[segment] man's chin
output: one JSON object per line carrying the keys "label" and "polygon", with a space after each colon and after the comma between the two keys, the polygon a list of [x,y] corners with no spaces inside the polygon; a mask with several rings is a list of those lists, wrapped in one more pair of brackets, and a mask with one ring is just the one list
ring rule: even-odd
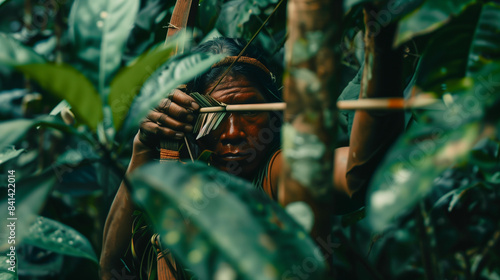
{"label": "man's chin", "polygon": [[211,165],[220,170],[228,173],[232,175],[247,179],[249,180],[252,179],[256,169],[253,165],[254,164],[249,164],[246,162],[242,163],[237,161],[230,161],[226,162],[216,162]]}

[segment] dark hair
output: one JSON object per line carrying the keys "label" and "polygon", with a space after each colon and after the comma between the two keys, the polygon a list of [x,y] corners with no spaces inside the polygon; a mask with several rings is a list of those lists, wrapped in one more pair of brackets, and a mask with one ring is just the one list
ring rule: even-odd
{"label": "dark hair", "polygon": [[[251,82],[260,88],[265,98],[270,102],[281,102],[281,95],[277,81],[270,75],[258,67],[247,63],[240,63],[236,62],[232,67],[228,74],[231,75],[239,74],[245,76]],[[228,56],[238,56],[247,44],[246,40],[231,38],[226,38],[220,37],[206,42],[196,47],[193,51],[198,52],[202,52],[214,54],[224,54]],[[204,92],[206,88],[217,81],[230,65],[225,65],[212,68],[209,71],[198,77],[188,84],[188,90],[192,92]],[[270,64],[263,51],[254,46],[250,45],[242,55],[256,59],[260,62],[273,73],[274,68]]]}

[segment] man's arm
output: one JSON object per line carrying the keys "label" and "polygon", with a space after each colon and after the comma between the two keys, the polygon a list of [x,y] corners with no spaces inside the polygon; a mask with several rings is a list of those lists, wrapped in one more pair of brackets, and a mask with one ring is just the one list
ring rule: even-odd
{"label": "man's arm", "polygon": [[[123,181],[116,195],[109,212],[105,224],[103,236],[103,247],[100,258],[100,273],[101,279],[106,280],[113,278],[113,270],[120,275],[123,265],[120,260],[124,256],[131,241],[132,235],[133,214],[135,209],[132,199],[126,185]],[[134,149],[132,158],[127,171],[128,174],[140,166],[150,161],[156,157],[154,150],[150,149],[140,142],[137,135],[134,140]]]}
{"label": "man's arm", "polygon": [[[358,110],[355,114],[350,139],[346,175],[347,192],[350,196],[359,191],[364,192],[371,177],[387,151],[404,129],[405,121],[403,111],[374,111]],[[397,26],[393,23],[385,27],[376,29],[368,24],[365,33],[365,61],[359,99],[366,98],[393,97],[403,97],[402,72],[403,55],[400,48],[394,49],[393,42]],[[365,23],[373,22],[373,11],[377,12],[377,6],[368,4],[364,9]]]}

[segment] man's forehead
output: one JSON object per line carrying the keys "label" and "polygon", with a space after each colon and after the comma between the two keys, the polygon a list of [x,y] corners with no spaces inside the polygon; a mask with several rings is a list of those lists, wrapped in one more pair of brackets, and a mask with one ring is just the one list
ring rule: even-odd
{"label": "man's forehead", "polygon": [[228,76],[220,83],[212,93],[211,96],[216,99],[222,102],[230,104],[235,103],[253,103],[264,102],[265,100],[261,92],[256,86],[243,76],[235,77]]}

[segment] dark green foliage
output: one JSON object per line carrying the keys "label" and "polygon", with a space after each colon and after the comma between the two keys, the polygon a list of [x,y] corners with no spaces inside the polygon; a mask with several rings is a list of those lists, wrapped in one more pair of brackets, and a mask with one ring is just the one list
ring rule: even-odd
{"label": "dark green foliage", "polygon": [[[16,213],[19,217],[18,242],[42,255],[52,256],[51,261],[39,266],[48,271],[58,271],[57,279],[95,279],[103,224],[109,205],[130,157],[130,141],[145,114],[174,88],[209,68],[220,57],[187,53],[174,58],[172,54],[175,44],[183,44],[186,49],[209,33],[250,38],[275,7],[277,0],[241,1],[202,0],[200,4],[192,41],[185,36],[161,46],[174,2],[152,0],[0,1],[0,93],[2,97],[0,131],[0,171],[15,169],[17,176]],[[421,56],[416,72],[416,92],[424,91],[445,102],[435,110],[413,112],[414,122],[391,150],[373,178],[367,197],[367,206],[348,215],[336,217],[332,232],[334,273],[340,279],[499,279],[500,225],[498,216],[500,201],[499,131],[500,31],[500,6],[497,1],[447,0],[400,0],[394,1],[344,0],[346,15],[343,33],[347,41],[340,47],[345,55],[358,61],[361,50],[349,41],[362,29],[362,7],[366,2],[382,7],[373,24],[383,27],[390,22],[398,22],[398,33],[394,45],[409,45],[413,56]],[[298,277],[289,271],[308,262],[317,264],[316,269],[307,275],[309,279],[320,279],[325,268],[315,251],[315,244],[284,210],[246,182],[202,165],[153,165],[136,171],[131,179],[136,199],[151,217],[165,247],[171,249],[184,266],[203,280],[232,275],[236,279],[277,279]],[[255,41],[271,54],[280,51],[286,34],[286,6],[284,2]],[[60,100],[65,100],[76,115],[76,123],[67,125],[61,117],[63,106],[48,114]],[[5,246],[2,242],[0,279],[17,279],[5,267]],[[7,209],[5,180],[1,189],[0,209]],[[42,96],[34,108],[28,108],[29,97]],[[345,59],[356,71],[360,61],[351,63]]]}
{"label": "dark green foliage", "polygon": [[314,279],[320,279],[325,272],[324,264],[321,255],[315,254],[313,242],[308,235],[283,209],[273,202],[260,190],[255,189],[251,184],[241,179],[202,164],[166,163],[168,164],[151,164],[133,173],[131,179],[134,197],[152,220],[164,247],[172,250],[175,255],[201,279],[212,279],[215,275],[228,277],[232,275],[240,279],[275,279],[291,275],[292,267],[307,260],[316,267],[309,275]]}

